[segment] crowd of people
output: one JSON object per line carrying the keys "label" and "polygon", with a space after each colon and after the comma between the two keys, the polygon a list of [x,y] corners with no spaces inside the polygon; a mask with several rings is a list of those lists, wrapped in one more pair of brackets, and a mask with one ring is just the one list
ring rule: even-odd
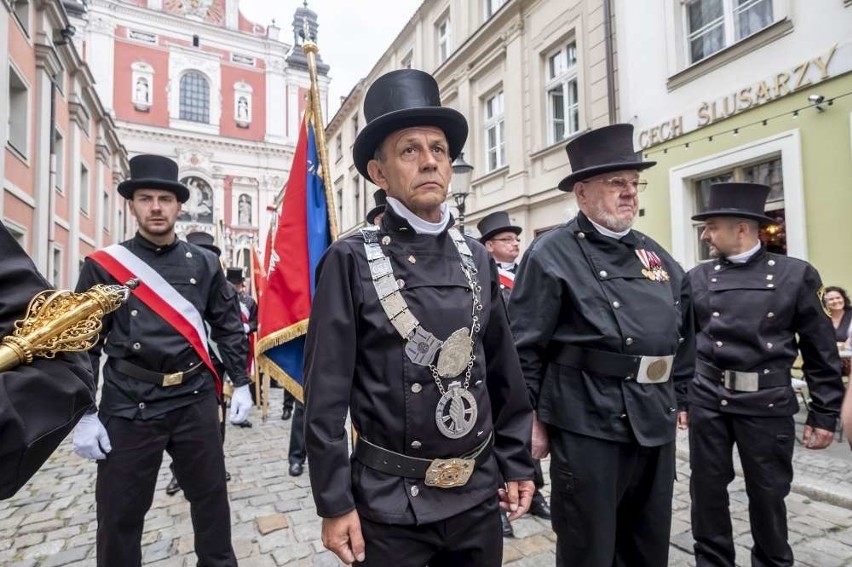
{"label": "crowd of people", "polygon": [[[315,294],[306,338],[304,405],[286,396],[282,419],[294,419],[288,452],[289,475],[301,476],[306,460],[324,545],[348,565],[498,566],[514,520],[527,512],[552,521],[558,566],[668,565],[677,428],[689,430],[691,515],[696,565],[734,566],[735,555],[727,489],[734,477],[733,450],[738,447],[747,487],[754,565],[793,566],[785,503],[793,478],[794,416],[800,408],[790,380],[798,358],[810,394],[802,445],[818,450],[831,444],[841,414],[852,308],[843,288],[824,288],[817,270],[805,261],[768,252],[759,239],[769,187],[753,183],[713,184],[707,210],[696,216],[713,259],[685,272],[661,244],[633,228],[645,182],[639,174],[656,164],[634,150],[632,125],[614,124],[580,134],[565,146],[571,169],[558,188],[575,196],[578,215],[532,240],[519,263],[521,228],[502,210],[481,219],[478,240],[460,230],[447,204],[452,162],[464,148],[469,126],[462,113],[442,105],[434,77],[409,68],[387,73],[370,85],[363,106],[367,122],[352,146],[356,168],[379,188],[363,229],[330,245],[317,269]],[[257,306],[244,290],[242,270],[222,270],[221,251],[206,233],[178,239],[174,228],[190,190],[178,180],[178,164],[162,156],[142,155],[131,159],[131,177],[117,188],[139,225],[135,237],[89,255],[76,289],[139,279],[127,303],[104,318],[101,339],[86,357],[64,355],[14,372],[74,374],[85,388],[67,392],[81,410],[63,421],[79,456],[97,461],[97,565],[140,565],[143,523],[165,451],[173,461],[170,495],[182,490],[190,505],[199,566],[235,567],[223,447],[225,421],[250,428],[249,336],[256,330]],[[13,309],[2,309],[4,335],[30,298],[14,296]],[[541,459],[550,455],[550,499],[545,498]],[[99,404],[94,403],[101,356],[106,354]],[[223,379],[233,387],[227,420],[223,403]],[[842,420],[852,429],[852,403],[847,399]],[[5,258],[24,254],[2,240]]]}

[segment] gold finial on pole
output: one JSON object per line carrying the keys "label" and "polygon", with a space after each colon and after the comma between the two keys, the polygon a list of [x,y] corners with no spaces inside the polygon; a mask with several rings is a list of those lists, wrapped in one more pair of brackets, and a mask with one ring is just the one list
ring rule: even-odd
{"label": "gold finial on pole", "polygon": [[0,347],[0,372],[25,364],[31,363],[34,357],[53,358],[56,353],[64,351],[84,351],[95,345],[102,327],[102,317],[115,310],[127,300],[131,290],[138,285],[138,280],[131,280],[124,285],[96,285],[86,292],[76,293],[65,290],[46,290],[33,297],[27,309],[24,319],[15,322],[13,332],[1,340]]}

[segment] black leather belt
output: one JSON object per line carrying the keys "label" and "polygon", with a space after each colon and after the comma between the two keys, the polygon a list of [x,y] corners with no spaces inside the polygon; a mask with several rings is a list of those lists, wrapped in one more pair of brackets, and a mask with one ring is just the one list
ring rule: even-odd
{"label": "black leather belt", "polygon": [[783,386],[791,384],[791,375],[789,369],[766,372],[749,372],[729,370],[722,370],[709,363],[699,359],[696,363],[696,373],[714,380],[720,380],[725,387],[731,390],[745,392],[754,392],[766,388]]}
{"label": "black leather belt", "polygon": [[619,353],[609,352],[583,348],[571,345],[564,345],[553,359],[559,364],[608,376],[623,378],[628,377],[636,377],[642,358],[641,356],[627,355]]}
{"label": "black leather belt", "polygon": [[163,373],[151,371],[131,363],[123,359],[110,359],[113,369],[120,373],[124,374],[138,380],[164,387],[168,387],[180,385],[185,380],[192,377],[206,369],[203,361],[185,371],[170,373]]}
{"label": "black leather belt", "polygon": [[457,458],[427,459],[407,456],[378,446],[361,437],[356,444],[354,454],[357,460],[368,467],[386,474],[408,478],[425,479],[424,483],[428,486],[447,488],[465,485],[476,467],[484,463],[490,455],[493,444],[493,432],[482,444],[466,455]]}

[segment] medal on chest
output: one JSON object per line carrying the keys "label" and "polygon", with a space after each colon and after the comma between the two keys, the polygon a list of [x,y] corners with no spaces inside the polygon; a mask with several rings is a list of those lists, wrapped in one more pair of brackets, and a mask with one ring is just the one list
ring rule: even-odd
{"label": "medal on chest", "polygon": [[660,257],[654,252],[643,249],[637,249],[635,252],[644,267],[642,274],[648,279],[652,281],[663,282],[668,281],[670,277],[666,270]]}
{"label": "medal on chest", "polygon": [[[455,228],[448,231],[462,259],[461,268],[467,280],[472,298],[471,326],[456,329],[443,342],[425,329],[411,312],[394,277],[391,263],[378,242],[376,228],[365,228],[360,231],[364,237],[364,244],[374,286],[383,309],[392,325],[405,341],[404,352],[412,363],[429,368],[441,397],[435,409],[436,426],[441,434],[452,439],[463,437],[472,431],[476,423],[478,412],[475,397],[468,391],[474,360],[474,345],[480,328],[479,317],[482,307],[480,299],[481,289],[476,277],[477,272],[472,255],[464,239]],[[464,373],[464,382],[453,381],[446,390],[441,379],[456,378]]]}

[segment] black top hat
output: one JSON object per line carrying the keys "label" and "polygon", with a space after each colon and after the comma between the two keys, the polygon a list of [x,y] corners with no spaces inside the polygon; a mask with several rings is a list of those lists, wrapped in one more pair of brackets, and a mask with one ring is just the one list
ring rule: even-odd
{"label": "black top hat", "polygon": [[496,211],[486,216],[476,225],[481,235],[479,240],[483,244],[497,234],[504,232],[512,232],[518,235],[522,232],[522,227],[511,225],[508,213],[505,211]]}
{"label": "black top hat", "polygon": [[226,278],[228,282],[235,283],[242,283],[244,280],[242,267],[228,267],[226,271]]}
{"label": "black top hat", "polygon": [[375,191],[373,195],[376,206],[367,213],[366,217],[367,223],[372,225],[376,217],[377,216],[385,211],[385,207],[387,203],[387,197],[386,192],[382,189]]}
{"label": "black top hat", "polygon": [[364,113],[367,123],[355,140],[353,152],[355,165],[361,175],[372,181],[367,170],[367,164],[373,157],[376,149],[391,132],[415,126],[435,126],[443,130],[449,145],[450,160],[454,160],[462,150],[468,134],[468,125],[463,115],[454,109],[442,107],[437,83],[433,77],[425,72],[413,69],[403,69],[390,72],[378,78],[369,88],[364,98]]}
{"label": "black top hat", "polygon": [[706,211],[692,216],[692,220],[705,220],[712,217],[734,217],[755,220],[762,224],[777,224],[776,220],[764,214],[764,210],[766,199],[770,191],[770,187],[762,184],[748,183],[717,183],[711,185],[708,208]]}
{"label": "black top hat", "polygon": [[221,256],[221,249],[215,245],[215,240],[212,234],[201,231],[197,231],[186,234],[185,240],[190,243],[212,251],[218,256]]}
{"label": "black top hat", "polygon": [[129,161],[130,169],[130,179],[124,181],[118,185],[118,193],[126,199],[132,199],[134,191],[141,188],[166,190],[174,193],[180,203],[185,203],[189,197],[189,191],[187,187],[178,181],[178,164],[166,157],[152,154],[143,154],[134,157]]}
{"label": "black top hat", "polygon": [[635,152],[633,144],[633,124],[614,124],[589,131],[571,140],[566,146],[572,173],[559,182],[558,189],[571,192],[575,183],[599,174],[611,171],[628,170],[642,170],[657,164],[653,161],[642,161],[641,152]]}

